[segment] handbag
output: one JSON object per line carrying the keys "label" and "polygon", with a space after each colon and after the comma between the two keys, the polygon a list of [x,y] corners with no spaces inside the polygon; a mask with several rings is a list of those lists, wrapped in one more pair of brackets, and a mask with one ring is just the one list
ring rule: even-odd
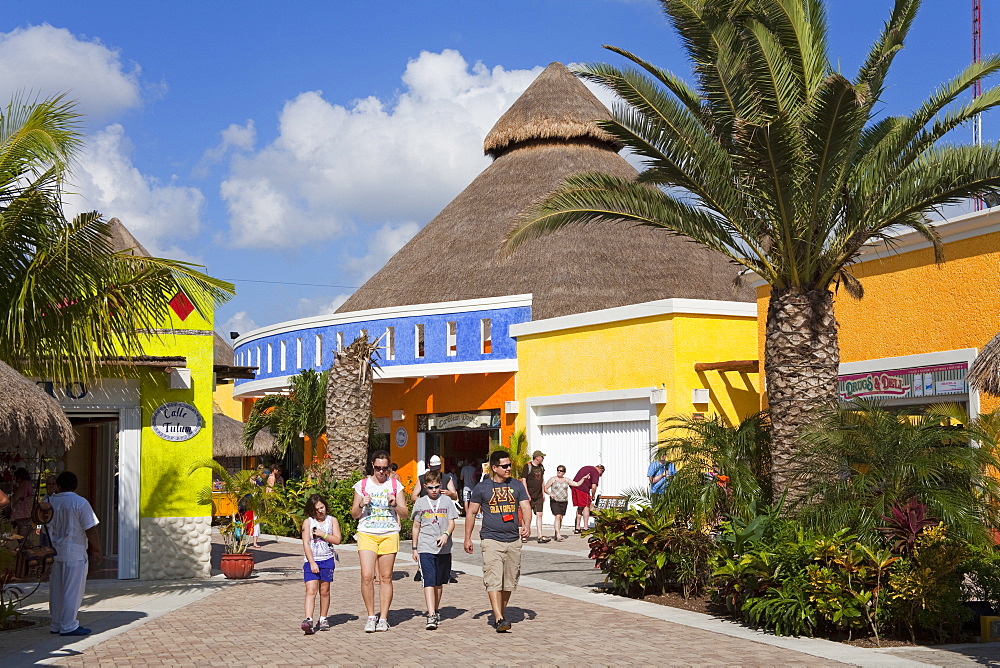
{"label": "handbag", "polygon": [[47,527],[43,523],[40,543],[33,546],[29,545],[29,536],[25,536],[16,552],[14,576],[19,579],[43,579],[51,570],[54,559],[57,553],[51,542]]}

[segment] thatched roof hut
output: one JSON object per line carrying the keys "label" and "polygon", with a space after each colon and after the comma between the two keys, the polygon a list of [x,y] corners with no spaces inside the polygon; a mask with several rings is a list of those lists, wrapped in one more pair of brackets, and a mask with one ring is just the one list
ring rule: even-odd
{"label": "thatched roof hut", "polygon": [[997,334],[985,345],[971,365],[967,377],[968,383],[976,389],[994,396],[1000,396],[1000,334]]}
{"label": "thatched roof hut", "polygon": [[610,117],[608,111],[570,71],[559,63],[552,63],[501,118],[486,138],[484,150],[496,160],[340,307],[339,312],[414,304],[533,293],[532,318],[540,319],[667,298],[682,298],[751,301],[755,298],[748,287],[733,285],[739,270],[720,255],[680,237],[652,229],[613,224],[593,225],[563,230],[522,246],[507,260],[497,253],[503,239],[528,206],[556,188],[563,179],[578,172],[597,171],[624,177],[636,177],[636,170],[616,153],[620,148],[593,120]]}
{"label": "thatched roof hut", "polygon": [[244,423],[229,417],[220,412],[213,412],[213,457],[233,457],[258,456],[270,453],[274,447],[274,438],[266,432],[260,432],[255,439],[253,448],[248,452],[243,442]]}
{"label": "thatched roof hut", "polygon": [[133,255],[141,257],[151,257],[150,254],[117,217],[109,219],[108,223],[113,249],[118,252],[131,251]]}
{"label": "thatched roof hut", "polygon": [[33,456],[37,454],[47,457],[59,457],[73,444],[75,437],[72,424],[56,401],[27,378],[5,363],[0,362],[0,451],[17,453],[23,456]]}

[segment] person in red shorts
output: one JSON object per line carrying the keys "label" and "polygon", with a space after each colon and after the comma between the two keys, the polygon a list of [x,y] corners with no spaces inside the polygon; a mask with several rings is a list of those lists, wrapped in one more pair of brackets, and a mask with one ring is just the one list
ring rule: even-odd
{"label": "person in red shorts", "polygon": [[591,506],[594,499],[600,478],[604,471],[603,465],[585,466],[580,469],[573,479],[580,485],[572,488],[573,503],[576,508],[576,525],[573,533],[578,534],[589,527],[590,513]]}

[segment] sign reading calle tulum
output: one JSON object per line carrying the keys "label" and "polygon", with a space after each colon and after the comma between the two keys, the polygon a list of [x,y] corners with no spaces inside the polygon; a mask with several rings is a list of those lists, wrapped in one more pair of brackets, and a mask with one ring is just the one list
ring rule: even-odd
{"label": "sign reading calle tulum", "polygon": [[203,425],[202,417],[195,407],[187,403],[181,402],[168,402],[157,407],[151,417],[151,428],[161,438],[168,441],[187,441],[199,433]]}

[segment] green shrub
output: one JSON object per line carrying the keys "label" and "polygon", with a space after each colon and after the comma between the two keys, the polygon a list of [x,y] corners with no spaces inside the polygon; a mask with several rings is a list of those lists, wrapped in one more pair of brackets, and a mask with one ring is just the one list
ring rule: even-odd
{"label": "green shrub", "polygon": [[988,603],[995,612],[1000,610],[1000,553],[995,546],[987,547],[974,547],[970,549],[970,556],[961,569],[967,573],[963,586],[963,592],[966,600],[976,600]]}

